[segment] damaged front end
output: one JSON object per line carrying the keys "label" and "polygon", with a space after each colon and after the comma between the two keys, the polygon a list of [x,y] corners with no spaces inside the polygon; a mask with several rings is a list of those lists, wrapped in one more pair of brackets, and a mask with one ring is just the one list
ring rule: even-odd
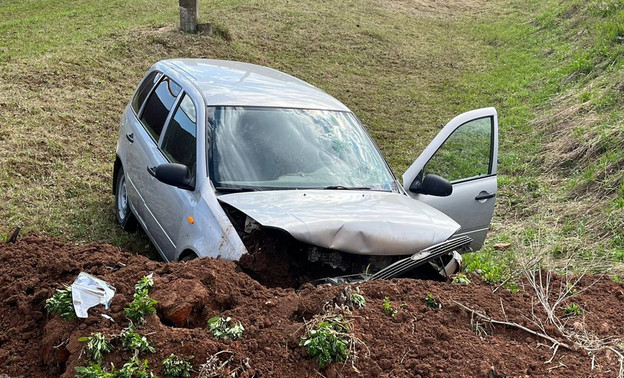
{"label": "damaged front end", "polygon": [[306,282],[325,282],[334,283],[393,278],[414,275],[417,269],[434,264],[436,271],[447,275],[461,264],[460,253],[468,250],[471,241],[470,237],[449,238],[459,229],[459,225],[438,210],[399,194],[382,192],[350,192],[338,191],[299,190],[251,192],[223,195],[218,198],[248,251],[240,260],[241,267],[268,286],[297,286]]}

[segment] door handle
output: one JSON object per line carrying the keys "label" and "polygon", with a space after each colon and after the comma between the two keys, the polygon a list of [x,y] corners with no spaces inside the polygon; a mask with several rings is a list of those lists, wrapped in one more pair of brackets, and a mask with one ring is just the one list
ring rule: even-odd
{"label": "door handle", "polygon": [[479,201],[489,199],[495,197],[496,193],[489,193],[485,192],[482,194],[480,193],[479,195],[475,197],[475,200]]}
{"label": "door handle", "polygon": [[147,170],[148,172],[151,176],[156,177],[156,168],[158,167],[154,166],[156,167],[149,167],[148,165]]}
{"label": "door handle", "polygon": [[134,134],[132,133],[127,133],[126,135],[126,139],[131,143],[133,143],[134,139]]}

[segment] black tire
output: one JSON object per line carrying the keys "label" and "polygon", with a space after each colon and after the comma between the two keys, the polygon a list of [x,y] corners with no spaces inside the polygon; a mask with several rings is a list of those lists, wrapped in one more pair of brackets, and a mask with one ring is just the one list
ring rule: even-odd
{"label": "black tire", "polygon": [[197,258],[197,256],[195,253],[191,252],[185,254],[178,260],[181,262],[187,262],[193,260]]}
{"label": "black tire", "polygon": [[115,205],[116,220],[123,230],[129,232],[134,232],[137,227],[137,221],[130,207],[127,195],[127,191],[125,175],[123,168],[120,166],[117,172],[116,178]]}

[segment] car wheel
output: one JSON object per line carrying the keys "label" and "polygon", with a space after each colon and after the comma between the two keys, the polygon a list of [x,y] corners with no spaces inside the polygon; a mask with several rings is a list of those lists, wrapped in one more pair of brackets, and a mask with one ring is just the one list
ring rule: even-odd
{"label": "car wheel", "polygon": [[195,254],[196,253],[190,252],[185,254],[178,260],[182,262],[187,262],[193,260],[197,258],[197,255]]}
{"label": "car wheel", "polygon": [[117,173],[116,182],[115,202],[116,218],[117,222],[119,223],[123,230],[131,232],[136,230],[137,222],[135,217],[130,207],[127,192],[127,188],[125,174],[122,166],[120,167]]}

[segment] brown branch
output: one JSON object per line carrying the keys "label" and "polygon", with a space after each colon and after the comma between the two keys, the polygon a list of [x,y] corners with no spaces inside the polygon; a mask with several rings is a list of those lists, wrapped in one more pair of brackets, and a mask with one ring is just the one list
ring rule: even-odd
{"label": "brown branch", "polygon": [[516,323],[496,320],[482,313],[468,307],[459,302],[453,300],[453,302],[468,311],[480,317],[484,320],[490,323],[502,325],[516,328],[524,331],[533,335],[544,339],[550,341],[554,345],[563,347],[569,350],[576,350],[576,348],[553,338],[546,334],[535,331]]}

